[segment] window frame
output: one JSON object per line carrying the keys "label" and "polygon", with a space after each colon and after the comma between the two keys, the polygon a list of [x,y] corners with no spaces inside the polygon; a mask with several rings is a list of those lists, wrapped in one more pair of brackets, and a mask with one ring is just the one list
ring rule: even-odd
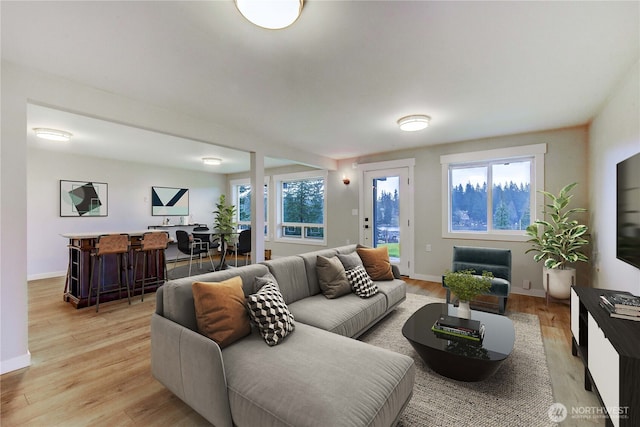
{"label": "window frame", "polygon": [[[239,200],[237,187],[242,186],[251,186],[251,180],[248,178],[243,178],[239,179],[230,180],[229,183],[231,190],[232,198],[232,202],[236,207],[236,216],[235,220],[238,225],[238,231],[251,228],[251,220],[247,221],[239,221]],[[265,209],[265,236],[264,234],[265,241],[269,241],[269,232],[270,228],[269,223],[270,214],[269,213],[270,187],[270,176],[264,176],[264,184],[267,192],[264,209]]]}
{"label": "window frame", "polygon": [[[275,175],[273,176],[276,200],[276,211],[274,229],[274,242],[289,243],[311,245],[326,246],[328,230],[327,221],[327,204],[328,170],[319,170],[313,171]],[[315,178],[320,178],[324,180],[323,191],[323,223],[296,223],[283,221],[283,199],[282,184],[286,182],[303,180]],[[301,237],[289,237],[281,235],[283,227],[302,227],[301,233]],[[316,228],[323,227],[323,239],[305,237],[305,228]]]}
{"label": "window frame", "polygon": [[[450,239],[460,239],[506,241],[525,241],[529,239],[524,230],[494,230],[490,228],[493,219],[489,214],[489,207],[492,202],[492,182],[488,182],[487,206],[488,212],[487,223],[488,231],[451,231],[451,194],[450,167],[475,167],[485,166],[489,167],[493,164],[501,162],[515,162],[525,160],[531,160],[530,198],[530,205],[531,219],[542,217],[542,200],[538,191],[544,189],[544,156],[547,150],[546,143],[538,144],[457,154],[443,155],[440,158],[442,178],[442,237]],[[488,181],[492,172],[488,171]]]}

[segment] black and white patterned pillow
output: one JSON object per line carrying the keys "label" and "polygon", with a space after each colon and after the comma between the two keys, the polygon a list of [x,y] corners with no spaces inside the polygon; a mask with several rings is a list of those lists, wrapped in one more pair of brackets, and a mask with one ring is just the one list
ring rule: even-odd
{"label": "black and white patterned pillow", "polygon": [[373,282],[363,266],[357,266],[349,270],[346,271],[346,275],[353,290],[357,295],[363,298],[368,298],[378,293],[378,286]]}
{"label": "black and white patterned pillow", "polygon": [[261,334],[268,345],[272,346],[276,345],[289,334],[293,331],[295,327],[293,315],[290,312],[281,293],[276,285],[272,283],[268,283],[258,290],[255,294],[249,295],[246,299],[247,305],[252,322],[257,326]]}

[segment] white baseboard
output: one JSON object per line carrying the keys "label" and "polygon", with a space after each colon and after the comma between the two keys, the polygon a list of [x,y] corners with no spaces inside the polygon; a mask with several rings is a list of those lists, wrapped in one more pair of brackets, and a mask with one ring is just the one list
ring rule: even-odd
{"label": "white baseboard", "polygon": [[23,355],[4,361],[0,361],[0,374],[4,374],[13,371],[27,367],[31,365],[31,355],[28,350],[27,353]]}
{"label": "white baseboard", "polygon": [[66,270],[63,271],[51,272],[28,275],[27,278],[28,281],[44,279],[47,279],[57,277],[62,277],[66,276]]}
{"label": "white baseboard", "polygon": [[433,282],[440,283],[442,283],[442,276],[427,275],[417,274],[413,274],[415,275],[409,277],[416,279]]}
{"label": "white baseboard", "polygon": [[531,289],[527,290],[515,287],[512,286],[511,291],[512,294],[527,295],[536,297],[545,298],[545,291],[542,289]]}

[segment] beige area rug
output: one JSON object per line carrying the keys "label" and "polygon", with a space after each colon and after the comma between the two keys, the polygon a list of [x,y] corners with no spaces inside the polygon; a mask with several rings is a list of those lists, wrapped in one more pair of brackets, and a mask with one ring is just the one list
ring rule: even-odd
{"label": "beige area rug", "polygon": [[467,383],[446,378],[429,369],[402,334],[402,327],[409,316],[425,304],[444,301],[420,295],[407,294],[407,299],[397,309],[370,331],[361,337],[362,341],[412,357],[416,364],[416,375],[413,397],[404,411],[399,425],[403,427],[446,426],[502,426],[517,427],[554,426],[548,416],[548,411],[553,402],[552,387],[537,316],[520,313],[511,313],[507,316],[514,322],[516,340],[513,352],[501,366],[494,376],[484,381]]}

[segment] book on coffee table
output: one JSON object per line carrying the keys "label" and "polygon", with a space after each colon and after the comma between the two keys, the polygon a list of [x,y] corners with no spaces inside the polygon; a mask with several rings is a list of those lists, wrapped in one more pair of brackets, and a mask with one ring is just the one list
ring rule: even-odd
{"label": "book on coffee table", "polygon": [[481,324],[478,320],[466,319],[448,315],[441,315],[436,322],[436,324],[443,326],[454,328],[467,331],[474,333],[479,333]]}
{"label": "book on coffee table", "polygon": [[475,320],[459,318],[454,316],[442,315],[436,320],[431,329],[436,333],[454,336],[477,341],[483,340],[484,335],[484,326],[479,321]]}

